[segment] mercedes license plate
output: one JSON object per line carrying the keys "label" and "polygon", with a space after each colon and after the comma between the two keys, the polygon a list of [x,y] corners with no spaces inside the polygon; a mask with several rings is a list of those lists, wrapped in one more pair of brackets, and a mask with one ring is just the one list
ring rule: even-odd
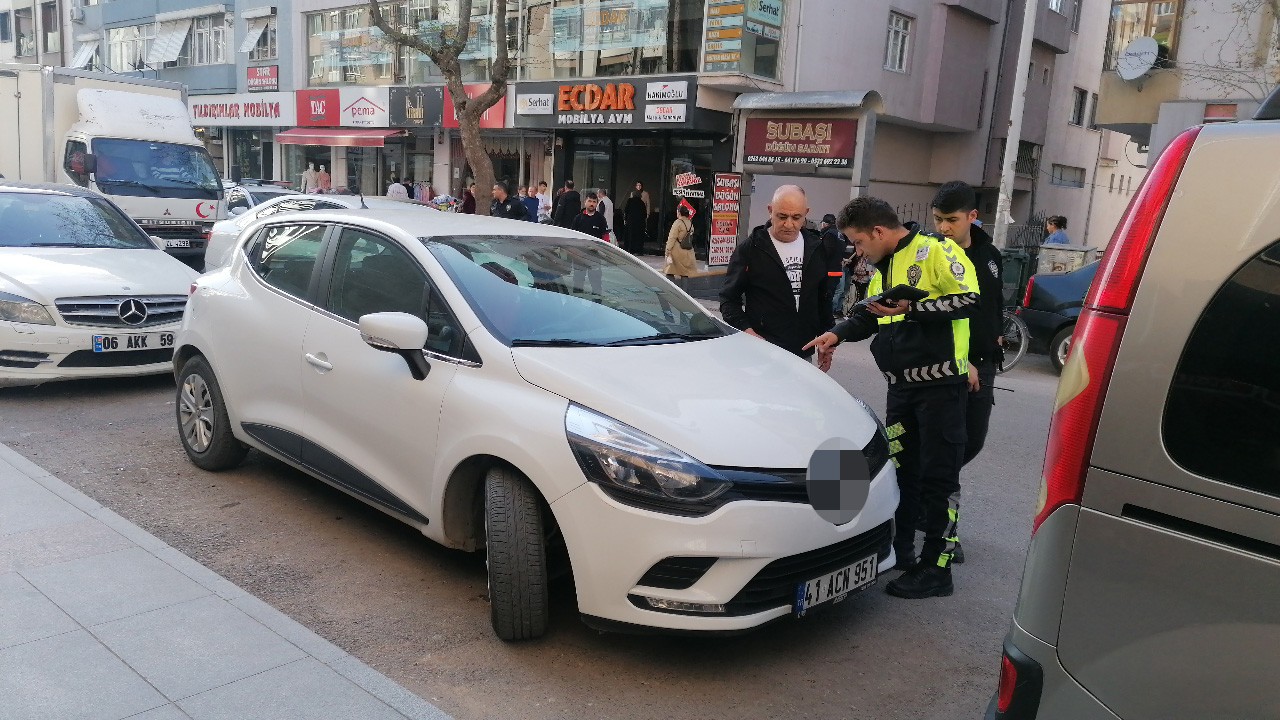
{"label": "mercedes license plate", "polygon": [[848,566],[811,580],[797,584],[793,612],[798,615],[802,615],[809,609],[817,605],[830,601],[840,602],[850,594],[874,584],[877,576],[877,555],[873,554]]}
{"label": "mercedes license plate", "polygon": [[166,239],[166,247],[171,248],[191,248],[191,241],[188,239]]}
{"label": "mercedes license plate", "polygon": [[93,335],[93,352],[114,352],[172,348],[174,344],[174,332],[159,332],[157,333],[109,335]]}

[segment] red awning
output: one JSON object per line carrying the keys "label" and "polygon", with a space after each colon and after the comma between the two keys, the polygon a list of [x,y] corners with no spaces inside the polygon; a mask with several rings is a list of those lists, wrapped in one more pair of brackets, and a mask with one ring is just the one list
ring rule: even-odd
{"label": "red awning", "polygon": [[351,147],[383,147],[386,138],[405,134],[405,130],[397,129],[301,128],[296,128],[277,133],[274,140],[279,144]]}

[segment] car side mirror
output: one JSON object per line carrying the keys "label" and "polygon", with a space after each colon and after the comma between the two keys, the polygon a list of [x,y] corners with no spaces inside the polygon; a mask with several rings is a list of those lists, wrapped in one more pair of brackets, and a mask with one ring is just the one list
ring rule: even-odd
{"label": "car side mirror", "polygon": [[85,153],[82,158],[82,163],[83,173],[91,175],[96,173],[96,155],[89,153]]}
{"label": "car side mirror", "polygon": [[374,349],[400,355],[406,362],[414,379],[423,381],[431,369],[423,351],[429,336],[428,326],[422,318],[407,313],[395,312],[382,312],[365,315],[359,318],[359,327],[362,340]]}
{"label": "car side mirror", "polygon": [[231,217],[236,217],[246,212],[247,208],[240,206],[229,209],[229,213]]}
{"label": "car side mirror", "polygon": [[149,239],[154,246],[158,249],[163,251],[167,251],[167,243],[165,239],[152,235],[148,235]]}

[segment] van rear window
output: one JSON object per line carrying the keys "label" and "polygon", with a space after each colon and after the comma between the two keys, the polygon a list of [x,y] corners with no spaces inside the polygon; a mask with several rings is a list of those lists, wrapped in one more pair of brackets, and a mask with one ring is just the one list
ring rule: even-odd
{"label": "van rear window", "polygon": [[1276,244],[1248,262],[1223,285],[1201,315],[1182,353],[1168,397],[1163,420],[1164,443],[1173,460],[1191,472],[1225,483],[1280,496],[1280,244]]}

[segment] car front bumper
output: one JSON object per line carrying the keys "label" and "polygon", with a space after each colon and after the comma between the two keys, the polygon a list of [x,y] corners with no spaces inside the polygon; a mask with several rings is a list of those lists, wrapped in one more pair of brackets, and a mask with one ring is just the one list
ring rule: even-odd
{"label": "car front bumper", "polygon": [[[734,501],[703,517],[683,517],[635,508],[612,499],[594,483],[587,483],[561,497],[552,506],[564,534],[574,572],[580,612],[594,623],[676,631],[730,632],[748,629],[791,614],[796,585],[849,565],[873,553],[877,555],[878,574],[891,569],[896,561],[892,549],[892,517],[900,498],[891,465],[887,465],[874,482],[864,508],[852,521],[838,527],[822,519],[809,504],[789,502]],[[647,586],[646,574],[666,566],[673,558],[699,558],[711,566],[685,588]],[[723,611],[653,609],[648,599],[705,606],[724,605]]]}
{"label": "car front bumper", "polygon": [[177,333],[178,323],[142,328],[104,328],[37,325],[3,322],[0,326],[0,387],[40,385],[45,382],[86,378],[127,377],[172,372],[172,347],[150,347],[140,350],[95,353],[93,348],[95,335],[125,336],[142,334]]}

